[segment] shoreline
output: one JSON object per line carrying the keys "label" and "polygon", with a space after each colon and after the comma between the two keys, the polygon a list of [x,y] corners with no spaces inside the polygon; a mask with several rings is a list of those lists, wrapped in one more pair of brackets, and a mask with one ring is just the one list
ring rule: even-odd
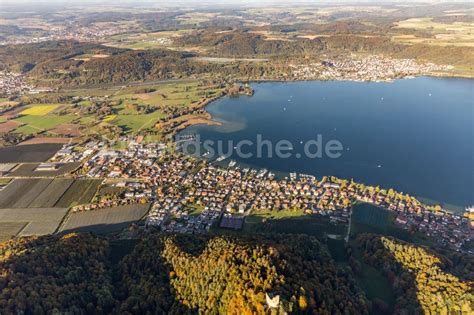
{"label": "shoreline", "polygon": [[[85,84],[79,85],[71,85],[60,87],[58,91],[54,92],[62,92],[94,89],[115,88],[139,86],[186,82],[199,81],[199,77],[191,77],[187,78],[179,78],[157,79],[152,79],[144,81],[137,81],[116,83],[93,84],[89,85]],[[306,79],[247,79],[236,77],[235,82],[246,82],[250,83],[255,82],[299,82],[322,81],[337,81],[360,82],[388,82],[401,79],[408,79],[411,75],[405,75],[402,77],[397,77],[389,79],[382,79],[378,81],[370,80],[339,79],[322,79],[320,78]],[[474,80],[474,72],[472,75],[466,74],[461,74],[446,72],[430,72],[413,76],[414,78],[423,77],[454,78]]]}
{"label": "shoreline", "polygon": [[[439,78],[450,79],[455,77],[447,77],[431,75],[419,75],[421,76],[399,78],[389,81],[376,81],[340,80],[263,80],[241,81],[236,82],[249,84],[256,83],[256,84],[263,83],[279,83],[302,82],[313,82],[318,81],[322,82],[327,81],[355,82],[364,83],[392,83],[396,80],[400,80],[415,79],[424,77],[437,79]],[[416,194],[409,193],[409,195],[414,197],[421,203],[430,206],[439,205],[443,205],[443,211],[453,214],[462,216],[465,210],[465,206],[460,205],[434,199],[431,197],[419,196]],[[225,97],[231,97],[226,93],[209,101],[201,108],[205,110],[207,115],[208,113],[210,118],[201,122],[198,120],[194,123],[189,124],[185,127],[176,131],[175,135],[177,135],[188,127],[200,125],[205,125],[209,126],[213,125],[218,126],[222,126],[224,123],[214,118],[206,109],[208,105]],[[278,173],[284,177],[288,177],[291,172],[284,172],[273,169],[258,166],[238,161],[236,166],[247,167],[258,170],[266,169],[274,173]],[[223,168],[228,168],[224,163],[231,161],[230,159],[226,159],[223,161],[217,162],[216,165]],[[370,185],[363,182],[356,181],[356,183],[363,184],[367,184],[365,186],[376,187],[376,184]],[[212,161],[202,156],[198,157],[199,158],[214,163],[215,159]],[[462,79],[473,80],[471,78],[455,78],[458,79]],[[350,180],[347,178],[337,178],[340,180]],[[254,95],[243,95],[241,94],[237,96],[252,96]],[[392,188],[396,191],[400,191],[398,189]],[[325,175],[329,177],[334,175]]]}

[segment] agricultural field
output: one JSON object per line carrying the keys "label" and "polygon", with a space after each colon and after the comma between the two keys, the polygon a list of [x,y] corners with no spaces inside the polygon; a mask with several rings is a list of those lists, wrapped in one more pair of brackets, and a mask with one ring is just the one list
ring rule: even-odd
{"label": "agricultural field", "polygon": [[[222,89],[212,86],[200,86],[200,82],[193,80],[180,81],[149,84],[141,84],[126,86],[113,86],[98,88],[64,90],[60,92],[41,94],[35,99],[29,101],[41,100],[45,103],[37,103],[18,107],[0,115],[0,133],[17,133],[25,135],[32,135],[45,134],[49,136],[77,138],[92,133],[102,133],[112,139],[118,136],[116,130],[120,130],[122,134],[136,134],[146,129],[154,129],[159,121],[170,116],[177,117],[192,113],[193,109],[201,108],[205,100],[219,95]],[[47,100],[69,99],[71,103],[47,103]],[[72,101],[73,97],[78,97],[83,100]],[[119,127],[111,130],[110,126]]]}
{"label": "agricultural field", "polygon": [[64,207],[68,208],[76,205],[85,204],[89,203],[92,199],[96,193],[101,183],[101,180],[87,179],[77,179],[70,186],[66,192],[62,196],[56,204],[55,207]]}
{"label": "agricultural field", "polygon": [[8,184],[5,188],[0,191],[0,208],[67,208],[74,204],[90,203],[100,184],[100,180],[78,180],[62,178],[52,179],[38,179],[30,178],[28,179],[15,179]]}
{"label": "agricultural field", "polygon": [[26,226],[19,231],[17,236],[44,235],[54,233],[65,216],[68,210],[69,209],[51,208],[21,208],[17,209],[0,209],[0,222],[5,224],[6,223],[11,224],[9,229],[10,233],[20,226],[26,224]]}
{"label": "agricultural field", "polygon": [[58,151],[62,148],[62,144],[37,144],[35,145],[20,145],[2,148],[0,148],[0,163],[24,163],[45,162],[50,158]]}
{"label": "agricultural field", "polygon": [[0,122],[0,133],[7,133],[12,131],[21,126],[21,123],[13,121],[3,121],[5,122]]}
{"label": "agricultural field", "polygon": [[0,208],[27,208],[30,203],[51,183],[52,179],[16,179],[7,185],[0,193]]}
{"label": "agricultural field", "polygon": [[67,115],[62,116],[52,115],[37,116],[33,115],[25,115],[13,120],[24,125],[14,130],[16,132],[26,134],[30,134],[39,133],[50,129],[55,128],[59,125],[69,123],[73,121],[76,117],[75,116]]}
{"label": "agricultural field", "polygon": [[72,142],[72,138],[58,137],[47,137],[37,136],[21,142],[19,145],[41,144],[68,144]]}
{"label": "agricultural field", "polygon": [[71,185],[75,181],[72,179],[55,179],[44,189],[42,193],[38,196],[29,204],[28,208],[49,208],[54,207],[57,202]]}
{"label": "agricultural field", "polygon": [[69,215],[61,227],[59,231],[63,233],[78,232],[90,232],[100,234],[104,234],[119,231],[136,222],[143,218],[148,211],[150,204],[135,204],[133,205],[120,206],[118,207],[71,213]]}
{"label": "agricultural field", "polygon": [[29,115],[36,116],[43,116],[57,109],[60,105],[61,104],[32,104],[34,105],[29,105],[27,109],[24,110],[19,114],[27,116]]}
{"label": "agricultural field", "polygon": [[116,117],[111,123],[119,127],[126,133],[136,134],[138,132],[144,129],[152,128],[160,118],[164,117],[164,115],[158,111],[155,112],[150,114],[132,115],[117,115]]}
{"label": "agricultural field", "polygon": [[0,242],[3,242],[8,240],[16,236],[27,224],[27,222],[0,222]]}
{"label": "agricultural field", "polygon": [[55,128],[48,130],[49,133],[58,135],[74,137],[79,137],[82,135],[81,130],[81,125],[79,124],[74,124],[69,123],[65,124],[61,124],[56,126]]}
{"label": "agricultural field", "polygon": [[[12,182],[11,186],[7,186],[4,192],[9,192],[16,187],[15,191],[11,195],[13,198],[13,203],[10,205],[3,205],[2,209],[3,208],[28,208],[46,189],[52,182],[52,179],[20,179]],[[20,186],[16,186],[17,182],[20,182]]]}
{"label": "agricultural field", "polygon": [[435,22],[433,18],[427,17],[423,18],[413,18],[401,21],[396,24],[395,28],[400,30],[409,29],[426,32],[433,36],[416,36],[412,34],[408,34],[396,35],[392,37],[393,41],[408,44],[417,44],[421,43],[430,45],[445,46],[461,46],[474,47],[474,24],[465,22],[457,22],[449,23]]}
{"label": "agricultural field", "polygon": [[[168,107],[186,107],[196,103],[208,94],[214,94],[221,90],[216,88],[210,88],[199,86],[199,82],[195,81],[191,81],[189,82],[167,83],[156,85],[134,87],[130,87],[123,89],[114,96],[113,99],[122,101],[122,106],[118,109],[124,110],[127,103],[132,103],[142,105],[158,106],[163,108]],[[148,89],[149,93],[144,93]]]}
{"label": "agricultural field", "polygon": [[0,189],[2,189],[2,188],[10,183],[11,179],[7,178],[4,178],[0,177]]}
{"label": "agricultural field", "polygon": [[190,32],[190,30],[177,30],[175,31],[167,31],[144,33],[130,33],[126,34],[114,35],[106,39],[105,46],[128,49],[132,49],[136,50],[141,49],[157,49],[166,47],[170,49],[173,45],[175,40]]}
{"label": "agricultural field", "polygon": [[30,163],[22,164],[12,171],[8,176],[15,177],[53,177],[68,174],[72,172],[77,169],[80,165],[80,163],[77,162],[73,163],[68,163],[64,164],[55,170],[41,171],[36,171],[36,169],[41,163]]}
{"label": "agricultural field", "polygon": [[[207,97],[212,97],[222,90],[213,88],[200,87],[197,82],[188,82],[183,83],[164,84],[145,86],[124,88],[111,98],[119,104],[114,106],[115,114],[106,116],[102,121],[112,124],[122,129],[122,131],[128,134],[135,134],[145,129],[153,128],[161,118],[168,116],[162,110],[184,110],[187,108],[197,107],[200,101]],[[147,107],[152,109],[152,113],[142,113],[136,110],[141,107],[142,108]]]}

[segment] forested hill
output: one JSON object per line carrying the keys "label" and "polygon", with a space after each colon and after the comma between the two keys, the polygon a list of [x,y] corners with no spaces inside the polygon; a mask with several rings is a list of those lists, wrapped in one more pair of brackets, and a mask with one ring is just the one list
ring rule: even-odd
{"label": "forested hill", "polygon": [[[413,59],[421,63],[430,62],[464,68],[470,68],[474,62],[474,55],[469,47],[413,45],[404,45],[393,43],[389,37],[379,36],[360,36],[336,35],[312,39],[299,39],[294,41],[268,40],[259,35],[245,32],[238,32],[219,34],[204,31],[193,33],[177,40],[174,49],[129,50],[109,47],[97,44],[67,41],[7,46],[0,46],[0,69],[5,68],[15,72],[24,72],[31,81],[43,86],[57,86],[115,84],[123,84],[136,81],[200,77],[246,79],[250,80],[269,79],[286,80],[292,70],[287,66],[292,63],[310,64],[318,61],[325,56],[339,56],[353,53],[361,55],[368,54],[385,56],[397,59]],[[244,60],[233,62],[210,62],[197,57],[206,56],[237,58],[256,58],[257,62],[248,62]],[[201,47],[206,53],[187,52],[188,47]]]}
{"label": "forested hill", "polygon": [[125,314],[164,313],[178,314],[202,312],[206,313],[263,314],[267,309],[266,294],[280,299],[276,311],[294,313],[342,314],[368,314],[368,302],[356,286],[350,271],[337,268],[324,246],[315,239],[307,236],[276,236],[247,238],[171,236],[152,235],[139,243],[131,253],[114,266],[108,258],[108,242],[86,234],[70,234],[65,236],[51,236],[10,241],[0,245],[0,308],[3,314],[43,314],[47,313],[102,314],[110,313]]}
{"label": "forested hill", "polygon": [[363,250],[365,262],[383,271],[391,283],[397,298],[396,305],[396,313],[405,314],[472,314],[474,310],[474,283],[471,278],[473,273],[472,257],[466,257],[462,259],[456,255],[452,255],[455,260],[455,264],[449,259],[423,248],[393,238],[372,234],[362,234],[357,237],[356,242],[359,248]]}
{"label": "forested hill", "polygon": [[[351,268],[337,266],[329,254],[326,246],[311,236],[272,234],[240,237],[152,234],[140,241],[133,249],[87,234],[70,234],[62,236],[50,236],[13,240],[0,244],[0,309],[2,314],[48,314],[52,313],[85,314],[179,314],[190,313],[223,314],[263,314],[269,312],[267,297],[276,299],[274,314],[379,314],[380,308],[367,299],[356,283]],[[395,297],[394,314],[472,314],[474,302],[472,275],[473,271],[472,260],[452,255],[445,257],[420,247],[391,238],[373,234],[361,234],[353,243],[363,254],[364,262],[383,272],[392,286]],[[354,264],[350,245],[348,249],[350,266],[358,274]]]}
{"label": "forested hill", "polygon": [[[350,272],[336,267],[326,249],[314,237],[289,235],[233,239],[225,237],[212,238],[191,236],[169,237],[152,236],[139,245],[132,254],[124,259],[121,266],[124,287],[128,297],[122,304],[120,311],[137,311],[142,314],[158,306],[167,312],[183,313],[186,309],[206,313],[263,314],[267,308],[266,303],[266,294],[278,295],[280,299],[280,313],[288,312],[292,313],[313,312],[320,314],[366,314],[368,310],[367,302],[361,291],[357,288]],[[159,274],[157,270],[165,271],[169,279]],[[161,256],[157,257],[157,250],[161,251]],[[167,284],[172,288],[164,290]]]}
{"label": "forested hill", "polygon": [[5,68],[14,72],[22,72],[26,73],[32,70],[36,67],[43,64],[59,65],[65,68],[71,66],[77,66],[83,63],[79,60],[74,60],[75,57],[87,54],[102,54],[113,55],[124,52],[127,50],[103,46],[92,43],[82,43],[75,41],[49,41],[45,42],[28,44],[0,46],[0,69]]}

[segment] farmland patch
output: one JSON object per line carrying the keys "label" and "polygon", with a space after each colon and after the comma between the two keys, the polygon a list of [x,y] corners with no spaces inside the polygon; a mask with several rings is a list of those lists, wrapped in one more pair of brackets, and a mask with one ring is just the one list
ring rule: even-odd
{"label": "farmland patch", "polygon": [[74,182],[58,201],[55,206],[58,207],[65,207],[67,208],[75,205],[86,204],[90,202],[94,196],[98,189],[101,183],[101,180],[87,179],[79,179]]}
{"label": "farmland patch", "polygon": [[15,121],[25,124],[26,125],[17,129],[17,132],[24,133],[26,134],[31,132],[25,132],[24,127],[28,128],[32,128],[39,132],[53,128],[58,127],[56,126],[70,122],[76,118],[75,116],[42,116],[26,115],[15,119]]}
{"label": "farmland patch", "polygon": [[16,192],[19,194],[14,194],[17,200],[11,207],[14,208],[25,208],[30,207],[30,205],[48,186],[52,181],[51,179],[41,179],[33,180],[28,179],[22,180],[25,184]]}
{"label": "farmland patch", "polygon": [[81,136],[80,125],[76,124],[61,124],[50,130],[47,132],[59,135],[69,136],[73,137],[77,137]]}
{"label": "farmland patch", "polygon": [[7,185],[0,193],[0,208],[14,208],[27,207],[31,201],[39,195],[42,191],[52,180],[30,179],[16,179]]}
{"label": "farmland patch", "polygon": [[17,235],[28,223],[26,222],[0,222],[0,242],[3,242],[9,240]]}
{"label": "farmland patch", "polygon": [[35,104],[37,105],[32,105],[30,106],[26,109],[21,112],[22,115],[43,116],[51,112],[56,109],[59,105],[57,104],[43,105]]}
{"label": "farmland patch", "polygon": [[62,145],[60,144],[37,144],[33,145],[25,145],[0,148],[0,163],[22,163],[41,162],[45,162],[54,155],[57,151],[61,149]]}
{"label": "farmland patch", "polygon": [[7,133],[14,130],[22,124],[14,121],[5,121],[7,122],[0,123],[0,133]]}
{"label": "farmland patch", "polygon": [[67,144],[71,142],[71,138],[61,137],[36,137],[29,139],[20,143],[19,145],[23,145],[40,144]]}
{"label": "farmland patch", "polygon": [[67,212],[67,209],[60,209],[56,208],[52,209],[33,209],[31,208],[27,209],[21,208],[23,209],[0,209],[0,222],[15,222],[19,224],[27,222],[27,225],[20,231],[18,236],[43,235],[54,233],[63,219]]}
{"label": "farmland patch", "polygon": [[130,205],[87,211],[78,212],[70,214],[60,229],[60,232],[68,233],[71,232],[90,232],[100,234],[109,233],[119,231],[138,221],[148,212],[149,204],[143,205],[139,204]]}
{"label": "farmland patch", "polygon": [[72,163],[66,163],[59,167],[58,169],[54,170],[40,171],[36,171],[36,169],[40,163],[36,163],[22,164],[9,175],[15,177],[53,177],[71,173],[75,170],[80,166],[80,162],[74,162]]}
{"label": "farmland patch", "polygon": [[31,208],[49,208],[53,207],[65,192],[71,185],[75,181],[72,179],[56,179],[50,183],[43,191],[40,195],[35,198],[33,202],[28,206]]}

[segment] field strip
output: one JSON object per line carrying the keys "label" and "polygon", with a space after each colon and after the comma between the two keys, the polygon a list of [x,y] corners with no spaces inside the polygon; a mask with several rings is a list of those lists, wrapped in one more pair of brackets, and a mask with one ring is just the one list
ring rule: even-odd
{"label": "field strip", "polygon": [[137,133],[141,131],[143,128],[144,130],[144,127],[155,120],[156,119],[152,118],[148,120],[148,121],[143,124],[142,125],[137,131]]}
{"label": "field strip", "polygon": [[[28,208],[33,201],[51,184],[52,180],[50,179],[39,179],[37,183],[30,187],[27,187],[27,191],[23,192],[23,196],[13,205],[13,208]],[[25,186],[29,183],[26,179],[27,183]]]}
{"label": "field strip", "polygon": [[7,241],[12,238],[17,236],[18,234],[22,232],[29,222],[14,222],[6,221],[4,222],[0,222],[0,242],[4,242]]}
{"label": "field strip", "polygon": [[43,131],[44,129],[45,128],[41,128],[36,126],[29,123],[25,123],[24,125],[30,127],[39,131]]}
{"label": "field strip", "polygon": [[74,181],[73,179],[54,179],[32,202],[28,207],[33,208],[49,208],[53,207],[65,192],[71,186]]}
{"label": "field strip", "polygon": [[0,222],[5,222],[28,223],[18,234],[19,236],[42,235],[50,234],[55,231],[66,214],[69,209],[59,208],[14,208],[16,209],[11,208],[7,209],[0,209]]}
{"label": "field strip", "polygon": [[68,210],[65,215],[61,220],[56,228],[52,234],[56,234],[63,230],[63,227],[71,215],[72,213],[71,209],[68,209]]}
{"label": "field strip", "polygon": [[99,209],[88,211],[75,212],[73,213],[70,211],[58,229],[58,233],[81,232],[105,233],[118,231],[126,227],[143,219],[150,209],[150,203],[146,204],[134,204],[109,208]]}

